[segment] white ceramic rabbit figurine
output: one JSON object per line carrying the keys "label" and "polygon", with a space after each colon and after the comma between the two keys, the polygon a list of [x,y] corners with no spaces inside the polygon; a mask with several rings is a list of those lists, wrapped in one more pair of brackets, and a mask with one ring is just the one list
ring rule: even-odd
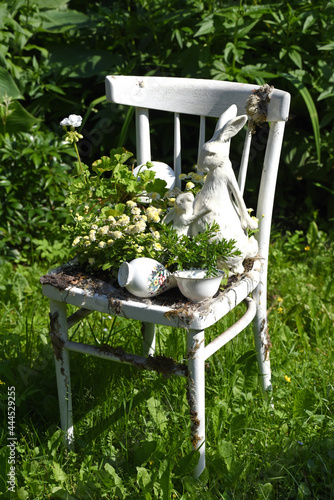
{"label": "white ceramic rabbit figurine", "polygon": [[178,235],[188,235],[190,226],[193,223],[200,217],[206,214],[211,210],[205,209],[201,211],[196,214],[193,213],[194,195],[189,192],[187,193],[182,193],[177,196],[174,207],[170,211],[166,216],[163,221],[163,222],[167,224],[171,222],[175,231],[176,231]]}
{"label": "white ceramic rabbit figurine", "polygon": [[[257,221],[250,217],[238,186],[229,156],[230,144],[230,139],[240,131],[247,121],[247,115],[237,116],[237,105],[233,105],[223,113],[219,119],[213,136],[201,149],[198,162],[198,170],[208,174],[202,189],[195,197],[193,210],[195,216],[208,209],[209,212],[192,223],[189,234],[194,235],[204,231],[207,225],[211,225],[215,221],[221,228],[216,238],[228,240],[232,239],[236,240],[236,246],[241,252],[241,256],[233,257],[226,262],[227,266],[233,273],[241,273],[244,269],[242,265],[243,260],[248,257],[253,257],[257,254],[258,248],[257,242],[253,236],[249,238],[246,229],[256,229],[258,225]],[[219,263],[219,267],[227,267],[223,263]]]}

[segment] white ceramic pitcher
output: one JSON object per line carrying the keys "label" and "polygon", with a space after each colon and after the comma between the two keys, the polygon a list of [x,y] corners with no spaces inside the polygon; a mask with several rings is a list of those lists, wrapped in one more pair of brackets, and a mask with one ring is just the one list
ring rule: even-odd
{"label": "white ceramic pitcher", "polygon": [[158,295],[169,289],[177,286],[176,280],[170,272],[159,262],[150,258],[143,257],[134,259],[130,262],[125,262],[121,264],[118,273],[118,282],[121,287],[125,287],[129,292],[138,297],[146,298]]}

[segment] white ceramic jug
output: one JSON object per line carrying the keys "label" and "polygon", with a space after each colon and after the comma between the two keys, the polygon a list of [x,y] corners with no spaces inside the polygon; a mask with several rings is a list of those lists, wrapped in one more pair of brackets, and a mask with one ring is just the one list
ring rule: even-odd
{"label": "white ceramic jug", "polygon": [[129,292],[138,297],[146,298],[158,295],[169,289],[177,286],[176,280],[168,270],[159,262],[150,258],[143,257],[132,260],[130,263],[126,262],[122,263],[118,272],[118,282],[121,287],[125,287]]}

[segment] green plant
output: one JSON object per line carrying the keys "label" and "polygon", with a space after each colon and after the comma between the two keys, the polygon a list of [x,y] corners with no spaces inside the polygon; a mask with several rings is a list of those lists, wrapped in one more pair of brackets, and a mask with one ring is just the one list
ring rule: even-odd
{"label": "green plant", "polygon": [[35,245],[34,241],[43,238],[48,239],[50,248],[53,241],[59,239],[60,226],[68,220],[68,214],[63,203],[68,188],[70,168],[63,158],[64,153],[69,157],[70,153],[67,146],[54,137],[50,132],[44,132],[40,130],[34,130],[32,134],[24,132],[16,135],[6,134],[0,138],[0,152],[2,159],[0,167],[0,190],[1,195],[0,214],[0,248],[3,255],[20,260],[31,259],[34,253]]}
{"label": "green plant", "polygon": [[[73,217],[73,224],[63,226],[64,231],[70,233],[75,253],[81,263],[88,263],[91,267],[106,270],[112,268],[116,271],[121,263],[141,256],[155,258],[160,262],[175,269],[182,269],[186,266],[206,268],[208,276],[216,275],[217,259],[223,261],[232,254],[238,253],[234,248],[234,241],[217,241],[213,239],[219,229],[218,224],[214,224],[203,233],[193,237],[179,236],[171,225],[167,226],[163,222],[167,212],[167,207],[175,201],[172,194],[181,192],[176,189],[171,192],[167,191],[165,181],[156,178],[149,162],[134,176],[126,162],[132,157],[132,153],[126,151],[122,148],[111,150],[110,156],[104,156],[93,163],[92,168],[95,175],[91,174],[87,166],[81,162],[79,152],[76,144],[83,137],[75,129],[81,125],[82,119],[77,115],[71,115],[60,122],[66,131],[65,140],[73,144],[78,159],[77,166],[77,174],[71,184],[66,203]],[[189,175],[182,175],[182,181],[192,177],[195,182],[187,182],[186,189],[196,191],[203,182],[203,176],[193,173]]]}
{"label": "green plant", "polygon": [[173,229],[166,227],[162,230],[160,240],[161,244],[165,249],[166,257],[165,255],[166,266],[172,270],[183,270],[195,268],[206,270],[206,277],[217,276],[217,261],[225,262],[228,257],[235,255],[239,255],[240,251],[234,248],[235,240],[226,241],[224,239],[220,241],[214,239],[219,229],[218,223],[214,223],[203,232],[191,237],[184,235],[178,235]]}

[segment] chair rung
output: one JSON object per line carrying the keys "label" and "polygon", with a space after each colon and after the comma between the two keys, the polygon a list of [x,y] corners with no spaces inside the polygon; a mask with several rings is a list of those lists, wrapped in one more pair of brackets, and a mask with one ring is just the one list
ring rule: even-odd
{"label": "chair rung", "polygon": [[81,354],[91,355],[96,357],[129,365],[131,365],[137,368],[153,371],[156,371],[166,376],[176,375],[181,376],[187,376],[188,372],[187,365],[183,364],[177,363],[171,358],[163,356],[150,356],[146,357],[124,352],[126,351],[119,347],[113,347],[106,344],[102,344],[99,346],[94,346],[72,341],[66,340],[63,345],[63,348],[69,351],[83,353]]}
{"label": "chair rung", "polygon": [[248,326],[254,318],[257,310],[256,303],[251,297],[245,297],[244,302],[247,306],[247,310],[244,314],[238,321],[208,344],[205,348],[204,353],[205,360],[207,359],[223,346],[237,335]]}
{"label": "chair rung", "polygon": [[68,317],[67,322],[67,327],[70,328],[80,321],[80,320],[84,318],[93,312],[92,310],[84,309],[86,308],[82,308],[78,310],[70,316]]}

